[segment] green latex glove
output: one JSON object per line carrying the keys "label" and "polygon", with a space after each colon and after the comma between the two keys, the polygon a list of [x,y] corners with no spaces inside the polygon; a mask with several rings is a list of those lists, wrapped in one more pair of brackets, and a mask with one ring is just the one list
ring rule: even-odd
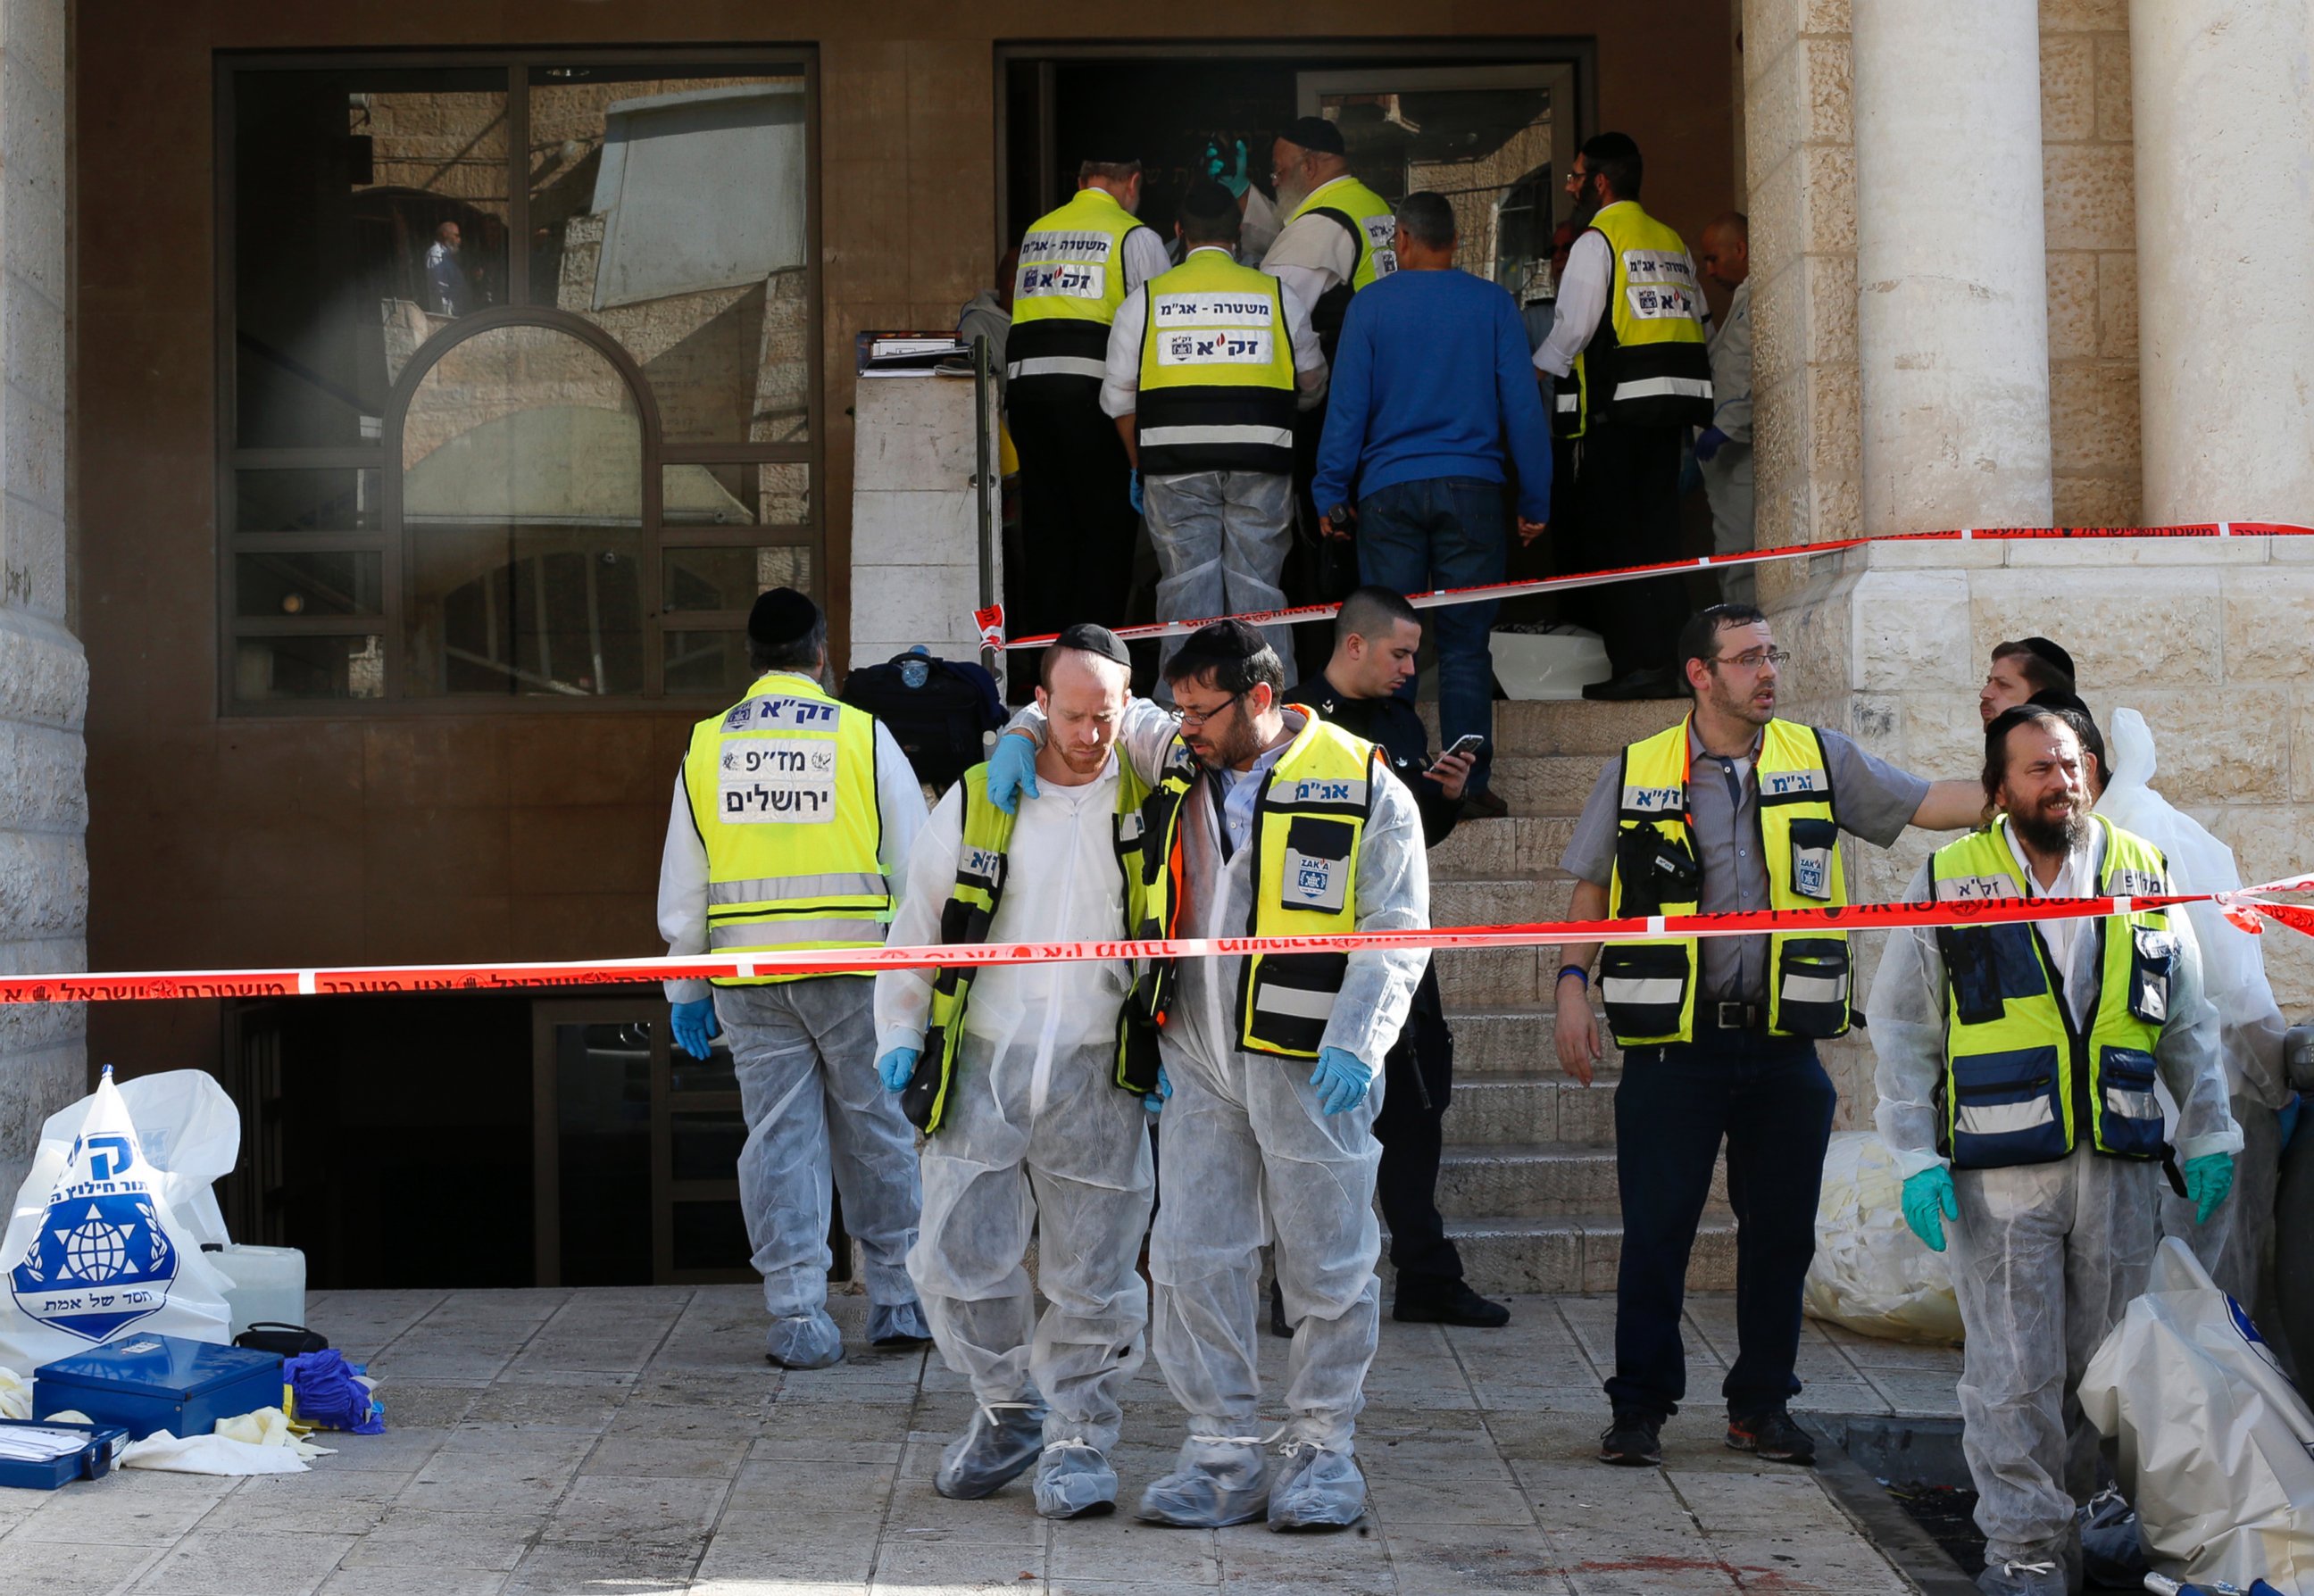
{"label": "green latex glove", "polygon": [[2233,1155],[2225,1153],[2205,1155],[2187,1160],[2183,1167],[2187,1199],[2197,1205],[2196,1224],[2204,1224],[2230,1193],[2233,1178]]}
{"label": "green latex glove", "polygon": [[1930,1250],[1941,1253],[1947,1248],[1942,1221],[1957,1219],[1956,1196],[1949,1169],[1940,1166],[1920,1171],[1903,1180],[1900,1205],[1909,1228]]}

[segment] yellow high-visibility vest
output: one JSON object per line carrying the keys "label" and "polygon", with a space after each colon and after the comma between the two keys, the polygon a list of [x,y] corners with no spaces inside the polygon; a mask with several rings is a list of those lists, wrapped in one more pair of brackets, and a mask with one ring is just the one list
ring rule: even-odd
{"label": "yellow high-visibility vest", "polygon": [[1238,470],[1287,473],[1292,472],[1295,376],[1291,337],[1278,279],[1235,262],[1224,249],[1199,247],[1178,266],[1144,287],[1146,320],[1140,360],[1135,424],[1141,471],[1149,474]]}
{"label": "yellow high-visibility vest", "polygon": [[1007,340],[1007,399],[1095,398],[1105,374],[1108,332],[1126,294],[1124,242],[1141,225],[1108,190],[1090,186],[1079,190],[1067,202],[1031,225],[1023,237],[1014,287],[1012,326]]}
{"label": "yellow high-visibility vest", "polygon": [[1610,247],[1612,267],[1606,313],[1577,361],[1574,379],[1586,425],[1601,419],[1629,426],[1709,426],[1714,411],[1702,298],[1691,260],[1676,231],[1647,216],[1636,202],[1626,200],[1601,208],[1591,225]]}

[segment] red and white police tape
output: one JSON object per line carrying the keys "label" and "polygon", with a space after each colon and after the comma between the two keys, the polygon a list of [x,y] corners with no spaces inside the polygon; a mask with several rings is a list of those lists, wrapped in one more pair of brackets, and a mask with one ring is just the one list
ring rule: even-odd
{"label": "red and white police tape", "polygon": [[1611,920],[1373,931],[1301,937],[1013,943],[792,951],[769,955],[670,956],[588,961],[124,973],[70,973],[0,977],[0,1003],[427,992],[589,986],[649,981],[881,971],[885,969],[1418,948],[1472,948],[1631,940],[1668,936],[1736,936],[1815,928],[1855,931],[2088,918],[2204,902],[2216,902],[2233,923],[2256,933],[2265,918],[2314,936],[2314,906],[2265,901],[2271,894],[2314,892],[2314,873],[2222,894],[1877,904]]}
{"label": "red and white police tape", "polygon": [[[2202,538],[2314,535],[2314,526],[2269,522],[2217,521],[2153,527],[2030,527],[1974,528],[1843,539],[1775,549],[1601,570],[1556,578],[1508,582],[1409,595],[1409,603],[1419,609],[1576,589],[1701,570],[1758,565],[1824,554],[1877,543],[2071,539]],[[1187,635],[1217,620],[1233,618],[1253,625],[1286,624],[1330,619],[1339,609],[1338,604],[1320,604],[1224,616],[1189,619],[1114,629],[1116,636],[1128,640]],[[1002,604],[973,612],[982,647],[1002,650],[1042,648],[1055,640],[1056,633],[1007,639],[1004,632]]]}

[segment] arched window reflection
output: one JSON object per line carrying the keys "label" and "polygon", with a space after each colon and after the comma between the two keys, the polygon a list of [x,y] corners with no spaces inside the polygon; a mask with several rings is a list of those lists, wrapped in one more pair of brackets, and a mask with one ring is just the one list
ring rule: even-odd
{"label": "arched window reflection", "polygon": [[408,565],[406,623],[413,687],[428,693],[593,696],[643,691],[644,459],[641,417],[624,377],[605,355],[571,333],[547,326],[492,327],[451,347],[420,380],[404,417],[401,440],[401,513]]}

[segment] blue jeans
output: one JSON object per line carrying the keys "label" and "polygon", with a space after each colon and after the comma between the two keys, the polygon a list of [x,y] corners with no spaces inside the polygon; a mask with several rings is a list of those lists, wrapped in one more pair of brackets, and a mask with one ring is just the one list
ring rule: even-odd
{"label": "blue jeans", "polygon": [[[1507,533],[1504,485],[1469,478],[1437,478],[1391,484],[1361,497],[1357,507],[1356,538],[1360,580],[1405,595],[1501,582],[1505,578]],[[1471,732],[1488,738],[1466,789],[1471,797],[1486,790],[1491,768],[1493,678],[1488,639],[1498,604],[1487,602],[1442,607],[1425,612],[1437,656],[1439,707],[1444,745]],[[1410,679],[1400,692],[1409,702],[1415,698],[1415,683]]]}
{"label": "blue jeans", "polygon": [[1737,1356],[1722,1387],[1731,1416],[1749,1418],[1782,1406],[1801,1389],[1794,1371],[1801,1327],[1803,1283],[1813,1255],[1819,1187],[1837,1096],[1808,1039],[1700,1028],[1694,1043],[1630,1048],[1615,1098],[1619,1186],[1624,1228],[1617,1290],[1616,1371],[1605,1387],[1612,1403],[1669,1415],[1686,1393],[1681,1318],[1688,1262],[1723,1136],[1727,1147],[1729,1195],[1737,1221]]}

